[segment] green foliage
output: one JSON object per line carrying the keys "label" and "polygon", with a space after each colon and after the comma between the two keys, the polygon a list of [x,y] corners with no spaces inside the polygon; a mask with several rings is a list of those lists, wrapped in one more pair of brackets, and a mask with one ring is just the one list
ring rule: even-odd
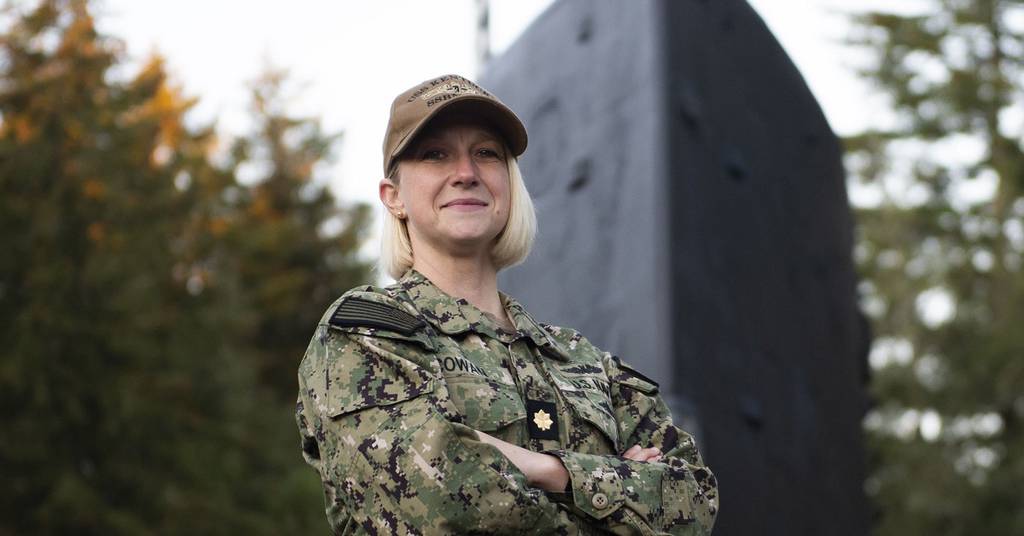
{"label": "green foliage", "polygon": [[[183,120],[193,102],[170,84],[160,58],[152,59],[133,79],[120,81],[112,73],[122,60],[120,42],[97,34],[85,0],[48,0],[19,14],[0,37],[0,353],[0,409],[5,417],[0,452],[4,473],[0,496],[0,534],[284,534],[322,532],[325,522],[317,477],[302,463],[293,418],[296,367],[319,314],[336,293],[369,279],[368,267],[355,255],[366,226],[366,207],[339,209],[328,191],[312,178],[317,164],[328,157],[334,138],[321,133],[315,121],[288,117],[280,94],[281,76],[272,75],[256,86],[254,117],[260,128],[238,144],[227,164],[212,164],[217,141],[211,129],[190,129]],[[267,173],[254,183],[237,181],[241,164],[262,161]],[[329,220],[340,233],[324,234]]]}
{"label": "green foliage", "polygon": [[[872,353],[873,391],[877,404],[865,420],[871,451],[871,473],[866,486],[877,508],[876,529],[879,534],[1024,534],[1024,430],[1024,262],[1024,153],[1020,144],[1024,133],[1024,3],[1016,0],[929,0],[922,11],[912,15],[873,12],[856,15],[853,43],[869,53],[871,60],[860,73],[889,99],[895,118],[891,127],[847,138],[848,161],[854,182],[881,193],[881,203],[859,208],[860,236],[858,251],[865,307],[875,323],[876,345]],[[991,198],[970,198],[969,190],[988,184],[994,186]]]}

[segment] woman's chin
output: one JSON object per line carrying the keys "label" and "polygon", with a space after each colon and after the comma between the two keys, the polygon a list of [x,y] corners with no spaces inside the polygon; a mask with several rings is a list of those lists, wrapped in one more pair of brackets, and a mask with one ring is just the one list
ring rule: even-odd
{"label": "woman's chin", "polygon": [[458,257],[484,256],[489,254],[498,236],[493,233],[475,233],[473,234],[454,235],[447,238],[444,250],[453,256]]}
{"label": "woman's chin", "polygon": [[486,226],[480,225],[467,225],[465,226],[457,226],[444,233],[444,240],[453,244],[457,244],[465,246],[490,246],[501,231]]}

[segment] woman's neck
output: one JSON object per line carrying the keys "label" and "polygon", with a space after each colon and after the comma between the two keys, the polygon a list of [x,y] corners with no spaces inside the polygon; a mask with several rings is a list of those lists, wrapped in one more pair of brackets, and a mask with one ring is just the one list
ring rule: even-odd
{"label": "woman's neck", "polygon": [[441,290],[451,296],[464,299],[479,309],[495,316],[501,324],[508,324],[509,320],[502,305],[497,287],[497,270],[489,260],[483,261],[479,259],[444,256],[437,258],[428,258],[424,255],[417,255],[412,268],[422,274]]}

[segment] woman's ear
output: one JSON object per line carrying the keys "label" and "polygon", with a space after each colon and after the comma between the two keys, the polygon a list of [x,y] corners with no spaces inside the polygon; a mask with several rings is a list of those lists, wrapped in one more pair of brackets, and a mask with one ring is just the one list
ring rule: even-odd
{"label": "woman's ear", "polygon": [[405,219],[405,214],[404,204],[398,196],[398,187],[391,179],[385,178],[379,182],[379,196],[381,201],[391,214],[400,219]]}

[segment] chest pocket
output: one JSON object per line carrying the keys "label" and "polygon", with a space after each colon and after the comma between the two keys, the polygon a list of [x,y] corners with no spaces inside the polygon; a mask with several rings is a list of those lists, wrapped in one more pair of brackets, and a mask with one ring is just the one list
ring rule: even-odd
{"label": "chest pocket", "polygon": [[595,367],[584,367],[582,372],[574,372],[581,368],[577,366],[569,369],[557,369],[553,371],[557,385],[565,400],[569,402],[574,413],[599,431],[609,442],[615,453],[620,451],[618,426],[611,403],[609,382],[602,369]]}
{"label": "chest pocket", "polygon": [[479,365],[471,361],[458,352],[443,352],[437,358],[447,386],[451,402],[462,415],[466,425],[477,430],[488,432],[498,431],[518,421],[526,418],[526,408],[513,382],[496,371],[486,371]]}

